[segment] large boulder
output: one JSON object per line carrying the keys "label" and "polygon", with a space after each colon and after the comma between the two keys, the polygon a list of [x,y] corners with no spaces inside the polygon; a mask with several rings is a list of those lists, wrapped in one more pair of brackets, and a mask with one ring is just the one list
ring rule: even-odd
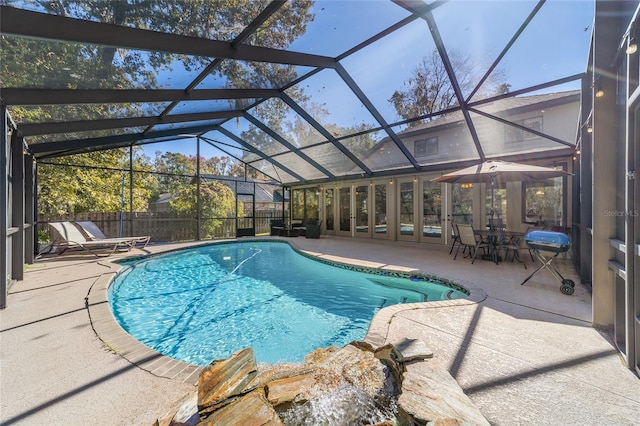
{"label": "large boulder", "polygon": [[200,426],[284,426],[278,415],[269,402],[258,392],[252,392],[239,398],[217,410],[199,424]]}
{"label": "large boulder", "polygon": [[313,375],[306,374],[283,378],[269,382],[265,386],[265,395],[267,395],[268,401],[275,407],[285,404],[298,403],[306,402],[310,396],[310,390],[314,388],[316,384],[316,380]]}
{"label": "large boulder", "polygon": [[408,364],[402,385],[402,393],[398,400],[399,411],[398,415],[400,419],[408,419],[406,423],[400,420],[399,425],[425,425],[429,424],[440,425],[490,425],[478,409],[466,395],[457,382],[444,367],[434,360],[426,362],[413,362]]}
{"label": "large boulder", "polygon": [[222,406],[231,402],[232,398],[246,393],[256,388],[259,384],[257,366],[253,351],[250,347],[232,354],[228,359],[216,360],[202,370],[198,384],[198,408],[202,417]]}

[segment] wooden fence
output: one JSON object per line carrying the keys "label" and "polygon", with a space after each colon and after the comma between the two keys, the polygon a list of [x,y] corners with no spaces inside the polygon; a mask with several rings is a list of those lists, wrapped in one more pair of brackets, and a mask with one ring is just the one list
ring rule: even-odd
{"label": "wooden fence", "polygon": [[[197,220],[192,217],[180,217],[171,212],[137,212],[120,214],[119,212],[88,212],[71,215],[50,215],[38,214],[37,230],[45,230],[47,222],[62,221],[92,221],[100,228],[107,237],[130,236],[150,235],[152,242],[170,242],[195,240],[197,236]],[[213,230],[211,239],[232,238],[236,236],[237,223],[241,228],[250,226],[249,220],[242,218],[204,218],[202,220],[203,227],[210,220],[220,221],[222,223]],[[256,234],[270,233],[270,220],[282,218],[282,211],[271,210],[269,211],[257,211],[255,219],[255,230]],[[203,234],[200,239],[206,239]]]}

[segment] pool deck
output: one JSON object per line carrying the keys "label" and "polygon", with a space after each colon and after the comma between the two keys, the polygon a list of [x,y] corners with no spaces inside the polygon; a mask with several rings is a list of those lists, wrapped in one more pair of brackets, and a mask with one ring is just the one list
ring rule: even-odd
{"label": "pool deck", "polygon": [[[397,270],[414,270],[443,277],[474,289],[474,300],[393,306],[380,311],[373,321],[366,339],[376,344],[399,342],[409,337],[423,340],[492,424],[637,425],[640,418],[640,379],[624,366],[607,333],[591,327],[591,295],[575,276],[569,260],[553,261],[563,274],[577,281],[573,296],[561,295],[558,284],[548,271],[541,271],[524,286],[519,285],[533,270],[531,259],[527,259],[528,270],[513,262],[494,263],[450,256],[448,248],[412,243],[323,236],[319,239],[283,238],[299,249],[329,260]],[[166,359],[122,334],[104,301],[106,284],[115,270],[111,260],[126,256],[119,254],[106,258],[73,253],[41,259],[28,267],[24,279],[10,288],[7,308],[0,311],[0,424],[34,425],[151,425],[157,418],[171,409],[181,397],[192,391],[198,368]],[[161,251],[189,244],[152,244],[143,250],[135,249],[128,256]]]}

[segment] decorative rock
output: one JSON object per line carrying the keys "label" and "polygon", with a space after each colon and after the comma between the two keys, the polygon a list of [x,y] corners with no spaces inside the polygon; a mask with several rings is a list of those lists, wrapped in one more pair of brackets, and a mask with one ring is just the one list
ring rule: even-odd
{"label": "decorative rock", "polygon": [[164,416],[156,422],[153,426],[195,426],[200,423],[200,418],[198,414],[197,403],[197,390],[185,396],[177,405],[177,408],[173,409],[170,413]]}
{"label": "decorative rock", "polygon": [[182,401],[171,421],[170,426],[193,426],[197,425],[200,421],[200,417],[197,413],[197,404],[198,400],[196,391]]}
{"label": "decorative rock", "polygon": [[398,386],[402,383],[405,370],[404,364],[401,360],[402,356],[393,345],[389,344],[379,348],[374,352],[374,356],[387,366],[393,375],[395,384]]}
{"label": "decorative rock", "polygon": [[294,376],[308,374],[312,372],[315,368],[300,364],[289,363],[287,364],[266,364],[260,367],[258,375],[260,383],[265,384],[277,380],[283,379]]}
{"label": "decorative rock", "polygon": [[402,354],[398,351],[394,345],[390,344],[387,344],[381,347],[380,347],[375,350],[374,355],[378,359],[396,363],[400,365],[402,362]]}
{"label": "decorative rock", "polygon": [[334,346],[330,346],[326,348],[321,348],[314,350],[305,356],[304,363],[307,365],[313,365],[321,363],[327,359],[331,354],[339,350],[339,348]]}
{"label": "decorative rock", "polygon": [[248,348],[233,354],[228,358],[224,360],[216,360],[202,370],[199,378],[198,389],[198,405],[201,415],[205,415],[222,405],[229,402],[228,399],[232,397],[244,394],[256,388],[259,382],[257,378],[257,366],[252,348]]}
{"label": "decorative rock", "polygon": [[276,426],[284,426],[278,415],[266,399],[257,392],[252,392],[217,410],[199,424],[199,426],[263,426],[267,425]]}
{"label": "decorative rock", "polygon": [[299,403],[308,400],[310,390],[315,386],[316,381],[312,375],[301,375],[273,381],[265,385],[267,398],[272,405],[276,407],[283,404],[294,402]]}
{"label": "decorative rock", "polygon": [[374,356],[373,352],[364,351],[359,349],[356,345],[348,344],[332,354],[321,363],[322,367],[339,373],[347,382],[359,387],[367,393],[370,397],[374,397],[382,392],[385,387],[387,375],[385,371],[385,366]]}
{"label": "decorative rock", "polygon": [[319,362],[314,363],[324,368],[341,370],[342,366],[356,362],[363,357],[363,352],[354,345],[348,344],[340,348],[331,352]]}
{"label": "decorative rock", "polygon": [[375,351],[375,349],[370,343],[363,341],[353,341],[349,343],[349,345],[354,346],[362,351],[373,352]]}
{"label": "decorative rock", "polygon": [[433,360],[408,364],[402,385],[402,393],[398,399],[399,411],[399,417],[411,418],[409,424],[460,425],[489,425],[489,423],[477,408],[465,394],[456,381],[445,368]]}
{"label": "decorative rock", "polygon": [[401,355],[401,362],[408,362],[416,360],[428,359],[433,358],[433,351],[422,341],[418,339],[405,339],[405,340],[395,345],[395,347]]}
{"label": "decorative rock", "polygon": [[343,367],[342,372],[343,377],[351,384],[361,389],[372,398],[374,398],[383,393],[387,387],[387,375],[386,368],[382,362],[373,356],[373,354],[368,352],[361,352],[368,355],[356,363],[348,364]]}
{"label": "decorative rock", "polygon": [[214,426],[244,425],[304,426],[310,418],[318,424],[344,425],[367,424],[374,426],[409,425],[485,425],[489,424],[449,373],[434,360],[424,360],[434,355],[422,341],[406,339],[397,346],[386,345],[377,349],[363,342],[353,342],[341,348],[331,347],[312,351],[301,364],[263,365],[259,371],[251,348],[235,353],[228,359],[214,361],[201,372],[197,396],[185,399],[176,411],[156,422],[155,426],[192,426],[201,418],[205,419],[197,425]]}

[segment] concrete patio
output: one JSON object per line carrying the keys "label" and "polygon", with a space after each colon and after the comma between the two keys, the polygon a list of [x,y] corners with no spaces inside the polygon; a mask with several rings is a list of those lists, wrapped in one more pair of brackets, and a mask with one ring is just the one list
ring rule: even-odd
{"label": "concrete patio", "polygon": [[[287,238],[292,245],[321,257],[378,267],[414,269],[482,289],[486,295],[480,303],[402,305],[381,311],[372,323],[369,335],[381,341],[394,343],[406,338],[420,338],[433,349],[436,361],[442,363],[492,424],[637,425],[640,418],[640,379],[623,365],[607,334],[591,327],[591,294],[578,280],[568,259],[557,262],[562,272],[576,281],[575,295],[567,296],[560,293],[559,284],[547,270],[539,273],[524,286],[519,283],[533,271],[531,259],[527,258],[528,270],[518,263],[504,262],[499,265],[478,259],[472,266],[470,259],[460,257],[454,261],[447,248],[410,243],[355,239],[323,236],[319,239]],[[8,299],[8,307],[0,312],[0,424],[47,425],[51,424],[150,425],[192,389],[193,370],[163,368],[169,374],[151,373],[126,360],[141,354],[100,333],[102,341],[96,334],[96,313],[108,307],[97,296],[98,288],[112,270],[111,260],[125,256],[121,254],[99,259],[91,255],[70,253],[63,256],[40,259],[27,269],[25,280],[12,285]],[[126,255],[156,252],[181,246],[156,244]],[[97,328],[108,329],[109,325],[102,323]]]}

